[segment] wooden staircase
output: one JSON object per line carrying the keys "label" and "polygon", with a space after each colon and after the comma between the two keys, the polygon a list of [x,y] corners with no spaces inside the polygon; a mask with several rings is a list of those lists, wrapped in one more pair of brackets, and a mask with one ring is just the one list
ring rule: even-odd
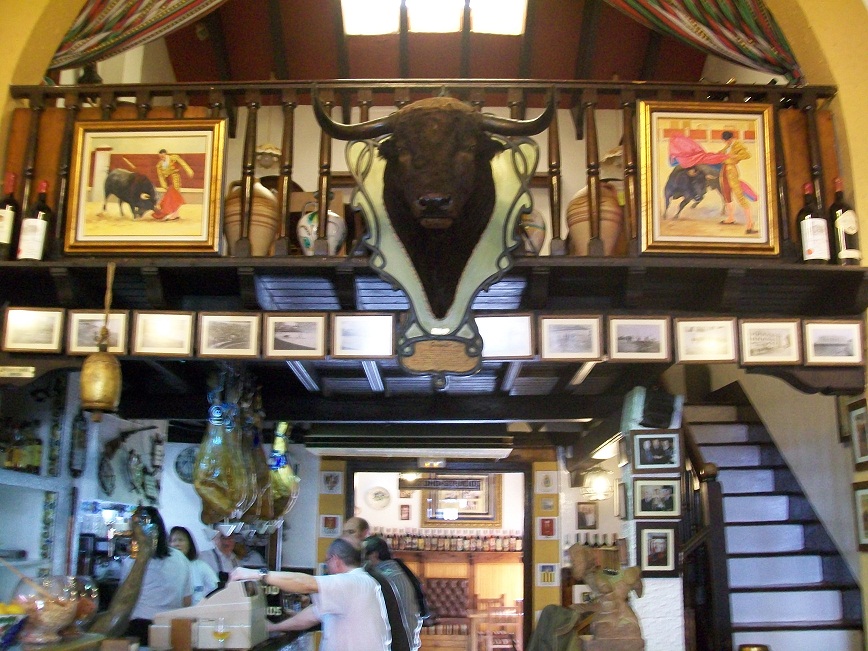
{"label": "wooden staircase", "polygon": [[861,596],[859,586],[764,426],[750,405],[715,405],[685,406],[684,419],[706,461],[717,464],[723,495],[723,507],[734,650],[741,644],[766,644],[771,651],[799,651],[811,649],[826,651],[859,651],[863,649]]}

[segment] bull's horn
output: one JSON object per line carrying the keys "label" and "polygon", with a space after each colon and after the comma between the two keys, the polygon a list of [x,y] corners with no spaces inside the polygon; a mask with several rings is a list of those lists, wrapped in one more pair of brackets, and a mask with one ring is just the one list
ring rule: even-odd
{"label": "bull's horn", "polygon": [[375,138],[392,132],[393,115],[361,123],[349,125],[332,120],[325,110],[317,95],[313,96],[313,108],[316,119],[323,131],[333,138],[341,140],[361,140]]}
{"label": "bull's horn", "polygon": [[539,117],[529,120],[518,120],[500,117],[488,114],[483,115],[482,128],[487,132],[505,136],[529,136],[538,134],[547,128],[555,112],[555,104],[553,95],[549,95],[549,99],[545,110]]}

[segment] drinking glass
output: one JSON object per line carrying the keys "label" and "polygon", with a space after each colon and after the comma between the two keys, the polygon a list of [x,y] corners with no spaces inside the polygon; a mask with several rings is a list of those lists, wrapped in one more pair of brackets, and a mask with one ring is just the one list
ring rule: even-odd
{"label": "drinking glass", "polygon": [[218,641],[220,649],[224,649],[226,641],[227,641],[230,635],[230,631],[226,624],[224,616],[216,619],[216,620],[212,635]]}

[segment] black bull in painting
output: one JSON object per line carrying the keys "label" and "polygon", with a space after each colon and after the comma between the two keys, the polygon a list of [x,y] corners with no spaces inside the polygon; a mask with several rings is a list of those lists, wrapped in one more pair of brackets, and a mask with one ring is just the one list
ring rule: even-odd
{"label": "black bull in painting", "polygon": [[439,97],[419,100],[382,119],[351,125],[334,122],[325,112],[319,102],[314,103],[316,117],[324,131],[334,138],[344,140],[363,140],[391,135],[379,143],[379,154],[385,161],[383,200],[391,223],[419,277],[433,314],[441,319],[452,305],[462,273],[491,217],[495,202],[495,190],[490,161],[504,146],[489,135],[528,136],[537,134],[546,129],[554,113],[554,105],[550,102],[544,113],[532,120],[513,120],[480,113],[456,99]]}

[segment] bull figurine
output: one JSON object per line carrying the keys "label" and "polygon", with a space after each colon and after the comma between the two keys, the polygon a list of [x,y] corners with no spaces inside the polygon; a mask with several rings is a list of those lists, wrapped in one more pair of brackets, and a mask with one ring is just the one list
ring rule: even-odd
{"label": "bull figurine", "polygon": [[553,99],[541,115],[531,120],[515,120],[480,113],[461,101],[446,96],[415,101],[387,117],[352,125],[334,122],[317,98],[314,102],[315,116],[324,132],[339,140],[367,140],[389,135],[378,142],[378,155],[385,160],[383,200],[391,224],[419,277],[433,315],[442,319],[455,300],[456,290],[468,261],[491,218],[495,203],[495,190],[490,161],[505,147],[490,134],[509,137],[536,135],[547,128],[555,112]]}

